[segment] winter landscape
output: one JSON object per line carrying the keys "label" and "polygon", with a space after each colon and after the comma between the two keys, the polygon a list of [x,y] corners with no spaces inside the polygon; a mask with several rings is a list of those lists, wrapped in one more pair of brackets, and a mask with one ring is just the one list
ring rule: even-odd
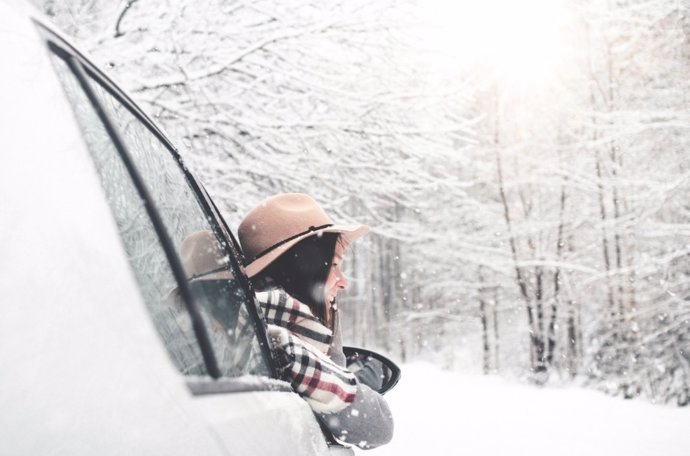
{"label": "winter landscape", "polygon": [[398,428],[394,442],[367,454],[686,455],[690,452],[687,406],[690,401],[690,32],[689,0],[486,0],[403,0],[177,1],[33,0],[35,4],[103,67],[160,123],[218,204],[233,230],[245,212],[268,195],[284,191],[309,192],[342,222],[367,222],[373,232],[350,252],[346,268],[351,283],[342,303],[346,343],[381,350],[404,367],[402,381],[389,395]]}
{"label": "winter landscape", "polygon": [[390,444],[370,451],[358,451],[362,455],[413,455],[428,454],[505,456],[550,456],[556,454],[569,456],[654,455],[687,456],[690,442],[686,429],[690,422],[687,412],[682,408],[654,405],[640,401],[621,401],[601,393],[570,386],[549,387],[540,389],[505,381],[496,377],[475,376],[448,372],[430,364],[417,363],[404,366],[404,381],[390,393],[389,399],[396,418],[396,436]]}

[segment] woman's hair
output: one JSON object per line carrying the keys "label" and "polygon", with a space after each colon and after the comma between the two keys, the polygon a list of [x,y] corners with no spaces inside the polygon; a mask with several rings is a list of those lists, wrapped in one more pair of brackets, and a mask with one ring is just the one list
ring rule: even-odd
{"label": "woman's hair", "polygon": [[325,325],[330,326],[331,320],[327,314],[327,308],[325,300],[325,285],[334,258],[336,245],[340,237],[339,233],[321,233],[302,240],[279,257],[262,272],[257,278],[260,282],[268,280],[281,287],[290,295],[308,306],[316,317]]}

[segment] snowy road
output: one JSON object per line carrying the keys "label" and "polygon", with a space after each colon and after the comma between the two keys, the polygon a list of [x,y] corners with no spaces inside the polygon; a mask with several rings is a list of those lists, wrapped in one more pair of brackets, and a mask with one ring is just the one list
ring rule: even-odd
{"label": "snowy road", "polygon": [[441,371],[428,364],[404,365],[402,382],[387,396],[396,420],[396,432],[392,443],[379,449],[357,452],[366,456],[406,455],[541,456],[690,456],[690,409],[651,405],[643,400],[629,401],[609,397],[599,392],[572,388],[537,388],[511,383],[492,377],[471,376]]}

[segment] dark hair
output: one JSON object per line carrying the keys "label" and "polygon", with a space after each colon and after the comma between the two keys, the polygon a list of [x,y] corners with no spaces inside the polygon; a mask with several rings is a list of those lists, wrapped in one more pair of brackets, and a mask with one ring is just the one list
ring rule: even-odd
{"label": "dark hair", "polygon": [[335,253],[335,247],[341,236],[337,233],[321,233],[302,240],[279,257],[260,274],[258,280],[264,280],[269,279],[282,288],[290,295],[308,306],[316,317],[323,323],[328,326],[330,321],[327,314],[327,307],[325,301],[325,286]]}

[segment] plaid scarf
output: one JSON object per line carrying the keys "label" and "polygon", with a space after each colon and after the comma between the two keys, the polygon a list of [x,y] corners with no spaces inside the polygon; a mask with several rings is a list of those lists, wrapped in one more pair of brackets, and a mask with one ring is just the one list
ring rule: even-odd
{"label": "plaid scarf", "polygon": [[293,389],[305,398],[314,411],[330,413],[337,412],[354,402],[357,386],[356,378],[351,372],[335,363],[328,355],[333,336],[332,331],[323,325],[313,314],[307,305],[291,297],[282,288],[256,293],[257,299],[263,309],[268,325],[267,330],[273,353],[283,378],[291,383]]}

